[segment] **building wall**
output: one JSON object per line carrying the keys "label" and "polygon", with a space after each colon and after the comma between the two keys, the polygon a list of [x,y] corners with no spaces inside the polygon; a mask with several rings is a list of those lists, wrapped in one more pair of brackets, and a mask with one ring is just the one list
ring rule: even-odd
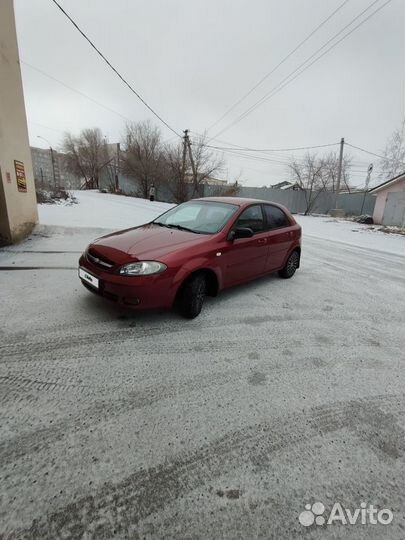
{"label": "building wall", "polygon": [[387,188],[380,191],[376,194],[376,201],[373,215],[373,219],[376,224],[382,224],[384,217],[384,212],[388,196],[389,193],[400,192],[405,191],[405,178],[401,181],[397,182],[391,186],[387,186]]}
{"label": "building wall", "polygon": [[[0,244],[7,244],[15,242],[23,238],[30,233],[38,219],[34,181],[28,137],[27,125],[19,60],[13,5],[13,0],[0,0],[0,183]],[[26,184],[26,192],[18,191],[14,160],[22,162],[25,170]]]}
{"label": "building wall", "polygon": [[[59,185],[60,170],[58,165],[58,161],[55,156],[55,179],[54,177],[52,159],[50,149],[31,147],[31,154],[34,178],[36,187],[43,189],[52,189]],[[54,152],[54,157],[56,153]]]}
{"label": "building wall", "polygon": [[52,163],[52,158],[50,149],[31,147],[31,153],[34,177],[35,185],[37,189],[49,191],[59,188],[63,188],[67,190],[76,189],[80,189],[82,182],[80,178],[70,173],[67,169],[65,161],[65,154],[53,150],[55,165],[55,178]]}

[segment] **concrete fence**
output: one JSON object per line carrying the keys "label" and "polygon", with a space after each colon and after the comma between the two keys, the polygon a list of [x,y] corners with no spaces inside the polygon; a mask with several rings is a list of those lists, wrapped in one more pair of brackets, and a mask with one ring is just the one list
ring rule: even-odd
{"label": "concrete fence", "polygon": [[[284,205],[293,213],[304,213],[307,209],[309,197],[314,201],[311,207],[311,213],[327,214],[332,209],[336,207],[336,194],[331,192],[310,193],[307,191],[283,190],[271,188],[246,187],[242,187],[239,194],[242,197],[253,198],[271,201]],[[339,208],[343,209],[348,216],[354,216],[362,214],[372,215],[375,202],[375,196],[368,194],[364,197],[364,193],[343,193],[339,195],[338,203]],[[205,186],[204,196],[210,196],[216,186]]]}
{"label": "concrete fence", "polygon": [[[240,197],[260,199],[271,201],[284,205],[293,213],[304,213],[308,206],[307,201],[310,195],[308,191],[283,190],[263,187],[248,187],[242,186],[239,195]],[[343,193],[339,195],[339,208],[343,209],[348,216],[354,216],[362,214],[372,215],[376,198],[371,194],[355,193]],[[335,208],[335,194],[330,192],[311,193],[311,198],[314,202],[311,208],[311,213],[327,214],[331,209]],[[122,191],[126,194],[139,195],[139,184],[136,179],[124,176],[120,176],[119,184]],[[157,186],[157,200],[168,202],[175,202],[172,192],[167,184]],[[220,194],[220,186],[205,185],[201,186],[202,190],[201,196],[216,196]],[[100,187],[108,188],[108,183],[107,179],[100,179]],[[189,197],[193,198],[193,190],[190,184],[189,191]]]}

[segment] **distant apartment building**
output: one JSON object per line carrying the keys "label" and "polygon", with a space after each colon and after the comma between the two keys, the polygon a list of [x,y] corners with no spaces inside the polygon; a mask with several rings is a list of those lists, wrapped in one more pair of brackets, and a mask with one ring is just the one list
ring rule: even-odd
{"label": "distant apartment building", "polygon": [[34,176],[36,188],[48,190],[61,188],[70,189],[79,189],[81,185],[81,179],[67,171],[65,161],[65,155],[54,150],[31,147],[31,153]]}

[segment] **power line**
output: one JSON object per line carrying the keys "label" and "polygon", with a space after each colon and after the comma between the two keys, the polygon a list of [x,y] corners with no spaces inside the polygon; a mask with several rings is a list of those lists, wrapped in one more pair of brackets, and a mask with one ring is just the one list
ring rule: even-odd
{"label": "power line", "polygon": [[210,125],[207,131],[211,130],[215,126],[220,122],[233,110],[251,94],[255,90],[271,75],[280,67],[299,49],[320,29],[339,11],[351,0],[344,0],[342,4],[341,4],[309,34],[289,53],[273,68],[268,72],[246,93],[227,110],[220,118]]}
{"label": "power line", "polygon": [[[36,71],[42,75],[58,83],[73,92],[78,94],[99,106],[119,116],[123,119],[129,122],[134,121],[104,104],[96,100],[90,96],[75,88],[67,84],[62,81],[38,68],[27,62],[20,60],[21,64],[22,64]],[[62,133],[65,133],[65,131],[40,124],[32,121],[29,123],[34,124],[44,128]],[[178,138],[177,134],[168,139],[163,141],[163,144],[174,141]]]}
{"label": "power line", "polygon": [[[272,89],[246,111],[230,124],[217,133],[213,139],[217,137],[247,116],[266,101],[271,98],[303,73],[335,47],[366,22],[379,11],[393,0],[388,0],[382,5],[374,11],[327,49],[322,54],[317,57],[309,64],[300,71],[299,70],[346,29],[350,26],[367,11],[380,0],[374,0],[370,5],[354,18],[350,22],[331,38],[293,71],[288,75],[276,86]],[[294,72],[296,74],[293,78]]]}
{"label": "power line", "polygon": [[46,129],[60,133],[64,133],[64,131],[59,129],[47,126],[37,122],[31,121],[28,118],[28,125],[33,124],[43,128]]}
{"label": "power line", "polygon": [[[239,145],[226,141],[217,138],[213,138],[210,140],[215,140],[221,143],[231,146],[232,148],[225,147],[206,144],[203,145],[212,148],[224,150],[233,150],[255,152],[273,152],[296,151],[313,149],[336,146],[340,144],[339,142],[317,145],[308,146],[276,148],[264,148],[258,149],[247,147],[243,147]],[[205,136],[201,134],[193,131],[190,131],[202,139]]]}
{"label": "power line", "polygon": [[37,72],[53,81],[58,83],[71,91],[76,93],[99,106],[119,116],[123,119],[131,122],[131,120],[125,116],[100,102],[96,100],[90,96],[75,88],[70,86],[62,81],[25,61],[21,60],[22,64]]}
{"label": "power line", "polygon": [[[289,84],[310,67],[324,56],[365,22],[392,0],[389,0],[382,6],[375,11],[368,17],[362,21],[355,27],[336,42],[313,61],[300,71],[299,70],[323,49],[350,26],[374,5],[381,0],[375,0],[366,8],[319,48],[309,57],[294,70],[282,80],[279,84],[274,87],[266,94],[230,124],[221,130],[216,136],[218,136],[243,119],[266,101],[271,98]],[[292,77],[298,70],[299,72],[293,77]]]}
{"label": "power line", "polygon": [[[394,159],[385,157],[370,151],[366,150],[362,148],[351,144],[346,142],[347,146],[351,147],[355,149],[363,152],[368,154],[379,158],[386,161],[397,161]],[[405,165],[405,163],[403,162],[398,162],[400,163]]]}
{"label": "power line", "polygon": [[[331,143],[329,144],[318,145],[310,146],[295,147],[285,148],[276,148],[278,149],[273,148],[261,149],[237,147],[236,149],[240,151],[253,152],[281,152],[296,151],[314,149],[329,147],[335,146],[340,143]],[[233,150],[233,148],[214,146],[208,144],[204,145],[210,148],[214,148],[222,150]]]}
{"label": "power line", "polygon": [[260,162],[272,163],[285,166],[288,165],[288,161],[284,161],[260,156],[242,154],[236,150],[220,150],[213,147],[212,150],[217,153],[225,153],[230,155],[236,157],[242,158],[248,160]]}
{"label": "power line", "polygon": [[63,8],[56,0],[52,0],[52,1],[68,19],[72,24],[86,40],[90,45],[104,61],[110,68],[119,78],[130,90],[150,111],[157,118],[172,132],[179,137],[182,136],[178,133],[149,105],[133,87],[120,73],[112,64],[106,57],[96,46],[85,33],[72,18]]}

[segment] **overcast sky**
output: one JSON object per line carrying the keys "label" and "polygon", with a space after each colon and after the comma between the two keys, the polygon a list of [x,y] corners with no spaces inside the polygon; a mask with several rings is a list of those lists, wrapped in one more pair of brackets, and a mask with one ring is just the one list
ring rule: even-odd
{"label": "overcast sky", "polygon": [[[103,52],[151,106],[178,132],[189,127],[192,136],[205,130],[273,68],[341,4],[343,0],[100,0],[59,0],[62,5]],[[251,114],[225,131],[210,143],[219,146],[225,141],[239,146],[259,148],[286,148],[336,143],[343,137],[352,144],[379,153],[405,113],[405,0],[393,0],[317,62]],[[45,137],[57,149],[65,130],[77,133],[84,127],[100,127],[112,143],[122,137],[126,119],[158,121],[108,68],[51,0],[15,0],[17,28],[31,145],[46,147],[47,143],[37,137]],[[207,133],[212,138],[266,94],[362,11],[372,4],[372,0],[349,0],[326,24],[229,115]],[[269,185],[287,178],[286,162],[292,152],[277,152],[250,159],[226,154],[230,181],[240,174],[244,185]],[[347,147],[354,160],[353,184],[364,182],[368,163],[379,160]],[[100,106],[35,70],[39,70],[88,96],[106,107]],[[387,1],[376,0],[374,4],[349,30]],[[160,125],[164,140],[175,137],[165,126]]]}

